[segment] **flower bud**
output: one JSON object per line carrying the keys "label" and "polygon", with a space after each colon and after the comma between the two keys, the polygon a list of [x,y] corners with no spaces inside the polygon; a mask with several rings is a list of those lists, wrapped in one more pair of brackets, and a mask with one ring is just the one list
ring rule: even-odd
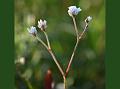
{"label": "flower bud", "polygon": [[45,20],[42,21],[41,18],[38,22],[38,28],[39,28],[44,31],[47,27],[47,21]]}
{"label": "flower bud", "polygon": [[33,27],[27,28],[28,32],[34,36],[36,36],[37,32],[36,27],[32,26]]}
{"label": "flower bud", "polygon": [[85,20],[86,23],[89,23],[92,19],[91,15],[90,17],[89,15]]}

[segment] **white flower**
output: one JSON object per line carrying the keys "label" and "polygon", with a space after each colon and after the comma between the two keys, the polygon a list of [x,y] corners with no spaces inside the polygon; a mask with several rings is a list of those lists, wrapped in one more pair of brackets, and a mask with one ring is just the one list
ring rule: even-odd
{"label": "white flower", "polygon": [[25,59],[26,58],[22,57],[19,59],[15,60],[15,64],[19,63],[20,64],[24,65],[25,63]]}
{"label": "white flower", "polygon": [[35,36],[36,36],[37,32],[36,27],[32,26],[33,27],[27,28],[27,29],[29,33]]}
{"label": "white flower", "polygon": [[22,57],[19,59],[19,63],[23,64],[24,66],[25,62],[25,58],[23,57]]}
{"label": "white flower", "polygon": [[42,21],[41,18],[39,22],[38,20],[38,26],[41,30],[45,30],[46,27],[47,29],[47,21],[45,20]]}
{"label": "white flower", "polygon": [[76,15],[81,11],[83,10],[79,7],[78,9],[76,6],[71,6],[67,8],[70,10],[68,10],[68,14],[71,16]]}
{"label": "white flower", "polygon": [[88,16],[85,21],[86,22],[88,23],[89,22],[93,19],[92,18],[91,16]]}

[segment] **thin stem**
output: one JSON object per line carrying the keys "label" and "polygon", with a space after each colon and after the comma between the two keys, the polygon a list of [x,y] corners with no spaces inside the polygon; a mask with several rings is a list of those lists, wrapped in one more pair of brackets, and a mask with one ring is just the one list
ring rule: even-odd
{"label": "thin stem", "polygon": [[73,60],[73,58],[75,54],[79,41],[80,40],[78,40],[75,45],[74,49],[69,62],[66,70],[66,77],[70,69],[71,64]]}
{"label": "thin stem", "polygon": [[87,22],[83,31],[79,36],[79,40],[80,40],[86,31],[88,26],[88,24]]}
{"label": "thin stem", "polygon": [[83,31],[78,37],[78,39],[75,46],[72,54],[69,62],[66,70],[66,75],[65,73],[66,77],[70,69],[71,65],[72,62],[76,51],[78,45],[80,40],[84,34],[88,26],[87,22],[86,25]]}
{"label": "thin stem", "polygon": [[63,77],[64,75],[64,73],[62,68],[61,67],[54,54],[52,51],[50,44],[50,41],[49,41],[47,33],[44,31],[43,31],[45,35],[47,42],[49,50],[48,48],[48,50],[52,57],[58,68],[62,75]]}
{"label": "thin stem", "polygon": [[22,81],[25,81],[29,89],[33,89],[32,85],[29,80],[22,76],[23,75],[19,72],[18,71],[18,75],[21,79],[25,79]]}
{"label": "thin stem", "polygon": [[33,88],[30,82],[26,79],[25,80],[26,82],[29,88],[29,89],[33,89]]}
{"label": "thin stem", "polygon": [[48,49],[47,45],[42,41],[42,38],[41,40],[38,36],[36,37],[38,41],[40,41],[45,48]]}
{"label": "thin stem", "polygon": [[49,48],[51,48],[50,44],[47,33],[44,31],[43,31],[45,35],[47,42]]}
{"label": "thin stem", "polygon": [[65,75],[62,68],[61,67],[56,58],[52,51],[53,50],[49,50],[48,48],[48,51],[51,55],[58,68],[62,75],[63,77]]}
{"label": "thin stem", "polygon": [[53,52],[52,51],[48,37],[46,33],[44,33],[46,37],[48,45],[48,47],[38,36],[37,38],[48,51],[51,55],[53,59],[59,70],[63,77],[65,75],[64,72],[56,58]]}
{"label": "thin stem", "polygon": [[66,78],[67,77],[63,76],[64,84],[64,89],[67,89],[67,84],[66,86],[67,82],[66,84]]}
{"label": "thin stem", "polygon": [[78,41],[78,37],[79,35],[78,30],[75,18],[73,15],[72,18],[74,25],[75,30],[77,38]]}

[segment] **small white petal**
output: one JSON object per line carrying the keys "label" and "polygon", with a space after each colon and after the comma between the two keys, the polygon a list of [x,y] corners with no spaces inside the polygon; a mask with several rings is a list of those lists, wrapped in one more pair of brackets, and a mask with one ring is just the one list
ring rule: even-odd
{"label": "small white petal", "polygon": [[47,21],[45,19],[44,22],[45,26],[47,23]]}
{"label": "small white petal", "polygon": [[68,13],[71,17],[72,15],[72,14],[70,10],[68,10]]}
{"label": "small white petal", "polygon": [[80,7],[76,10],[78,10],[78,12],[82,11],[82,9]]}
{"label": "small white petal", "polygon": [[41,28],[42,26],[41,21],[38,21],[38,27]]}
{"label": "small white petal", "polygon": [[42,20],[40,18],[40,23],[42,23]]}

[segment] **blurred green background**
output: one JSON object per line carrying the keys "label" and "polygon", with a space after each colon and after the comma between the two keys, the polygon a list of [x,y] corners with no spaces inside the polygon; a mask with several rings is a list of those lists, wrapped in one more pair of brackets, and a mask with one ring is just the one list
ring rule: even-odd
{"label": "blurred green background", "polygon": [[[75,44],[76,39],[75,34],[73,23],[71,18],[68,14],[67,11],[69,6],[74,5],[81,8],[82,10],[76,17],[77,21],[77,25],[79,29],[80,33],[83,30],[85,18],[89,15],[93,17],[93,20],[90,22],[88,30],[83,38],[80,42],[75,55],[71,68],[70,72],[67,79],[69,81],[68,83],[69,89],[105,89],[105,34],[105,1],[103,0],[15,0],[15,68],[16,66],[15,75],[15,89],[45,89],[44,86],[45,79],[47,71],[49,68],[52,72],[52,76],[56,87],[61,86],[59,85],[63,82],[62,77],[52,58],[44,47],[33,37],[28,33],[27,28],[33,25],[37,27],[37,22],[39,19],[43,19],[47,20],[47,22],[48,26],[47,31],[51,44],[51,45],[58,60],[64,69],[66,68],[68,61],[70,57]],[[45,42],[45,39],[43,35],[42,34],[42,38]],[[61,89],[59,88],[54,88],[57,89]]]}

